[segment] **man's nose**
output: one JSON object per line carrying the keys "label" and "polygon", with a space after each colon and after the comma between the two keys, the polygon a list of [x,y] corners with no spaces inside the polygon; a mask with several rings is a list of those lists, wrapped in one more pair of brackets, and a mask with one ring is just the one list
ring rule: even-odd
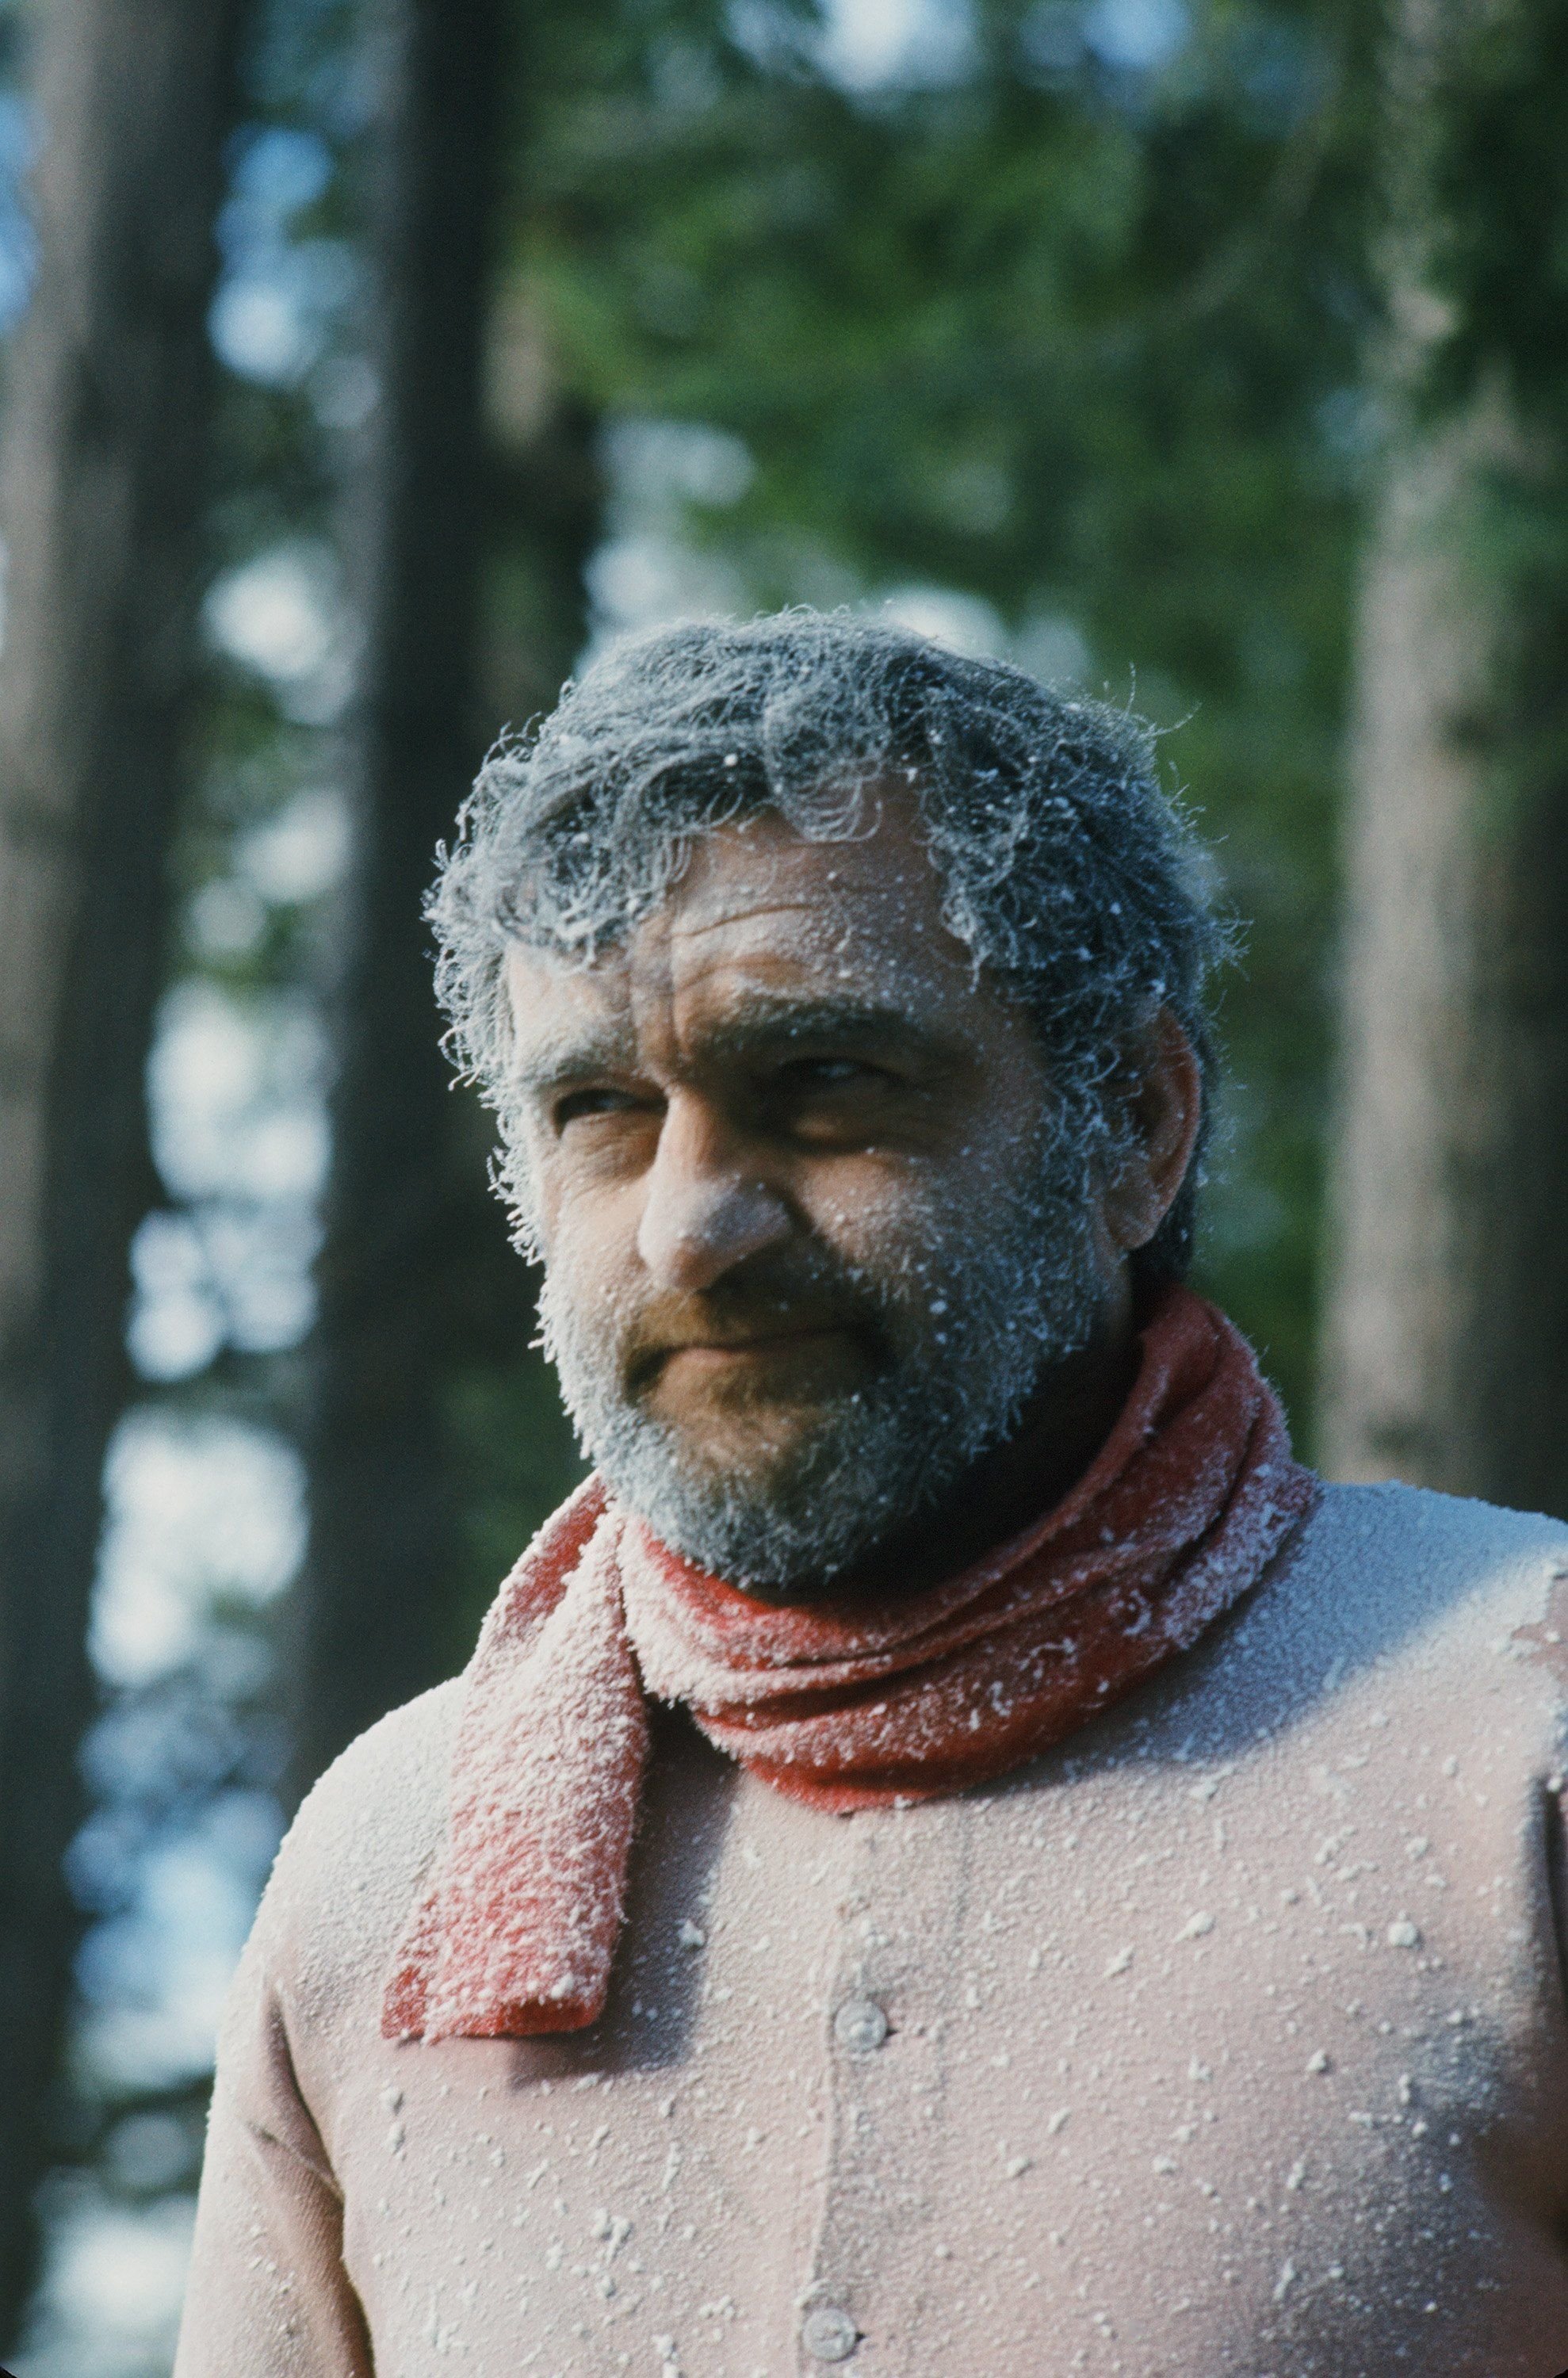
{"label": "man's nose", "polygon": [[668,1106],[646,1189],[636,1246],[645,1267],[662,1288],[701,1293],[733,1266],[785,1238],[792,1226],[786,1200],[747,1162],[744,1142],[728,1131],[704,1102],[678,1093]]}

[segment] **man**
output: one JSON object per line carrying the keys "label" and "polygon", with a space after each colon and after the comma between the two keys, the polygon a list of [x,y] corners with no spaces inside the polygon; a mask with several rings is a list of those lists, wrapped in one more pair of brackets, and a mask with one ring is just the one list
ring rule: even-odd
{"label": "man", "polygon": [[1561,1935],[1562,1655],[1552,1614],[1568,1534],[1556,1525],[1399,1489],[1322,1489],[1291,1460],[1276,1403],[1232,1326],[1184,1286],[1208,1051],[1203,983],[1222,947],[1197,854],[1129,721],[887,630],[796,612],[741,628],[672,630],[613,653],[486,772],[433,903],[456,1045],[496,1104],[521,1239],[544,1255],[547,1338],[596,1471],[506,1580],[466,1675],[373,1728],[318,1786],[283,1853],[236,1985],[223,2043],[178,2378],[515,2377],[774,2378],[851,2362],[858,2378],[1371,2378],[1391,2370],[1550,2378],[1568,2361],[1568,2039]]}

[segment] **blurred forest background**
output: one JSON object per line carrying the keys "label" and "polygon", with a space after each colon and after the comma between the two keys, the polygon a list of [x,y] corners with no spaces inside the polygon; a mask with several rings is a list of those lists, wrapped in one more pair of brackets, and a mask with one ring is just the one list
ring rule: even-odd
{"label": "blurred forest background", "polygon": [[6,560],[0,757],[0,2355],[27,2378],[164,2378],[170,2363],[218,2003],[289,1807],[353,1732],[462,1663],[496,1581],[579,1466],[533,1339],[532,1287],[485,1185],[486,1118],[443,1079],[418,900],[469,775],[498,730],[547,706],[581,655],[626,626],[802,601],[862,605],[1152,715],[1249,931],[1223,1012],[1235,1075],[1208,1196],[1201,1277],[1260,1344],[1305,1447],[1340,1476],[1398,1476],[1568,1512],[1568,943],[1560,915],[1568,871],[1568,0],[0,0],[0,523]]}

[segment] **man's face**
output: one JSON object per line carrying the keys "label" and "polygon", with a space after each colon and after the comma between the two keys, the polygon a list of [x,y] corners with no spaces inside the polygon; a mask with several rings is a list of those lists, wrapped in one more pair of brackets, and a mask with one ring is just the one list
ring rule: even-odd
{"label": "man's face", "polygon": [[983,979],[939,915],[939,888],[906,794],[893,792],[863,840],[814,844],[766,814],[699,840],[681,882],[626,945],[583,969],[523,948],[509,956],[522,1140],[547,1267],[545,1325],[570,1406],[609,1483],[668,1543],[736,1581],[805,1594],[937,1499],[1012,1426],[1043,1370],[1088,1339],[1115,1272],[1077,1152],[1054,1147],[1047,1065],[1028,1016]]}

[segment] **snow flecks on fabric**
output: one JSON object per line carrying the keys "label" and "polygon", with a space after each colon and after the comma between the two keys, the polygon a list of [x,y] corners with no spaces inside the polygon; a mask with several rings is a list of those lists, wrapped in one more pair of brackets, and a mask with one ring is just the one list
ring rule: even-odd
{"label": "snow flecks on fabric", "polygon": [[[445,1821],[455,1691],[403,1715],[350,1764],[359,1807],[375,1806],[392,1847],[381,1880],[332,1785],[306,1821],[263,1940],[266,2024],[288,2023],[289,2065],[341,2165],[378,2368],[604,2369],[657,2378],[653,2333],[678,2338],[688,2378],[796,2369],[799,2294],[817,2285],[867,2330],[854,2363],[891,2372],[1068,2368],[1098,2305],[1121,2332],[1082,2369],[1134,2377],[1173,2351],[1185,2367],[1285,2378],[1304,2331],[1325,2369],[1556,2370],[1568,2352],[1534,2347],[1558,2247],[1549,2226],[1522,2230],[1513,2181],[1536,2150],[1562,2059],[1539,1977],[1554,1970],[1538,1821],[1565,1746],[1545,1662],[1482,1662],[1485,1644],[1536,1606],[1545,1526],[1388,1490],[1330,1490],[1287,1572],[1104,1726],[991,1790],[835,1822],[713,1756],[686,1725],[660,1729],[645,1783],[630,1914],[605,2019],[573,2038],[404,2048],[379,2041],[380,1980]],[[833,2046],[832,2015],[848,1994],[887,2005],[891,2043],[867,2062]],[[368,1869],[382,1909],[368,1954],[356,1881]],[[603,2213],[637,2224],[611,2262],[593,2226]],[[218,2322],[203,2375],[230,2372],[235,2326]],[[1316,1773],[1352,1781],[1349,1804],[1325,1801]],[[974,2184],[911,2202],[947,2168]],[[1176,1945],[1195,1911],[1213,1913],[1213,1934]],[[437,2284],[444,2357],[422,2335]],[[730,2290],[741,2312],[721,2329],[705,2310]],[[1414,1951],[1385,1939],[1402,1916],[1425,1934]],[[1137,1952],[1122,1978],[1101,1978],[1122,1944]],[[681,1944],[682,1921],[707,1933],[701,1953]],[[1232,1837],[1222,1859],[1212,1840],[1222,1809]]]}
{"label": "snow flecks on fabric", "polygon": [[[481,2036],[578,2028],[601,2010],[621,1919],[625,1876],[647,1742],[645,1708],[620,1615],[614,1525],[581,1493],[558,1520],[569,1555],[553,1579],[529,1578],[536,1591],[523,1625],[512,1629],[488,1622],[474,1663],[488,1668],[490,1690],[469,1694],[457,1736],[446,1867],[410,1929],[389,1988],[382,2026],[388,2036]],[[592,1789],[581,1790],[585,1761]]]}

